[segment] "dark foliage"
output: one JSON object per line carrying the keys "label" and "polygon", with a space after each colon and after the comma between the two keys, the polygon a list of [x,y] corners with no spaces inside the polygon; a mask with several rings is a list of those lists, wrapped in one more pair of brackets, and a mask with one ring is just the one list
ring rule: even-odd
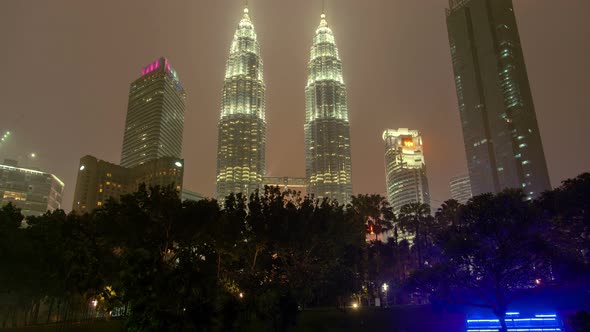
{"label": "dark foliage", "polygon": [[[499,194],[474,197],[464,206],[453,200],[446,201],[432,217],[428,205],[412,204],[403,207],[397,219],[384,197],[376,195],[358,195],[345,207],[329,200],[313,200],[293,192],[268,187],[247,197],[231,194],[221,205],[215,200],[181,202],[173,188],[144,188],[117,201],[110,201],[90,214],[80,215],[56,211],[25,219],[11,204],[0,208],[0,326],[5,327],[123,316],[129,331],[286,331],[296,324],[299,311],[316,306],[348,307],[354,302],[391,304],[418,303],[428,300],[438,303],[460,303],[489,308],[503,320],[508,304],[548,285],[555,287],[565,283],[584,284],[588,281],[590,174],[583,174],[533,202],[527,201],[520,191],[509,190]],[[583,329],[585,316],[581,314],[571,319]]]}

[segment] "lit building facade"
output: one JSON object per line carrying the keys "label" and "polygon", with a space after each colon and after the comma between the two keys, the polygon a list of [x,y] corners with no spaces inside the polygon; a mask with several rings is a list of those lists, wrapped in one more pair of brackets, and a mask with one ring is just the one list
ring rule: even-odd
{"label": "lit building facade", "polygon": [[2,164],[0,164],[0,207],[10,203],[21,210],[21,212],[25,217],[42,215],[48,211],[52,211],[61,208],[62,197],[64,188],[64,183],[54,175],[37,170],[19,167],[16,161],[7,160]]}
{"label": "lit building facade", "polygon": [[416,130],[410,130],[406,128],[401,128],[396,130],[392,129],[385,130],[382,137],[385,143],[386,182],[388,199],[390,204],[397,214],[403,206],[410,203],[421,203],[430,205],[430,198],[426,170],[426,166],[423,151],[423,144],[420,132]]}
{"label": "lit building facade", "polygon": [[306,176],[308,180],[308,194],[320,199],[326,197],[336,200],[342,204],[347,204],[352,194],[352,177],[349,117],[345,85],[342,72],[342,63],[339,56],[333,33],[327,23],[325,14],[322,14],[320,24],[316,31],[311,49],[311,56],[308,65],[308,81],[305,89],[306,99],[305,141],[306,155]]}
{"label": "lit building facade", "polygon": [[123,195],[130,194],[137,191],[140,185],[145,184],[147,188],[158,186],[162,187],[173,185],[180,195],[182,191],[184,161],[178,158],[164,157],[148,161],[135,167],[128,168],[98,159],[88,155],[80,159],[72,210],[82,213],[89,212],[105,204],[111,198],[117,200]]}
{"label": "lit building facade", "polygon": [[184,122],[185,102],[186,94],[179,80],[177,73],[166,58],[161,58],[142,69],[142,76],[131,84],[130,88],[128,106],[121,159],[121,167],[135,167],[148,161],[164,157],[181,158]]}
{"label": "lit building facade", "polygon": [[257,36],[247,8],[245,8],[243,16],[234,35],[226,68],[222,100],[221,115],[218,125],[218,137],[216,189],[216,195],[219,201],[223,202],[230,193],[242,193],[248,195],[262,186],[262,182],[265,171],[265,154],[266,132],[265,109],[265,86],[263,78],[263,66],[260,54],[260,46],[257,40]]}
{"label": "lit building facade", "polygon": [[462,204],[465,204],[472,196],[471,188],[470,179],[468,175],[462,175],[451,178],[450,183],[450,188],[451,198],[457,201]]}
{"label": "lit building facade", "polygon": [[495,193],[507,188],[522,188],[529,199],[535,198],[542,192],[551,188],[542,143],[535,112],[513,7],[511,0],[450,0],[450,7],[446,12],[447,24],[454,74],[468,167],[473,196],[488,192]]}

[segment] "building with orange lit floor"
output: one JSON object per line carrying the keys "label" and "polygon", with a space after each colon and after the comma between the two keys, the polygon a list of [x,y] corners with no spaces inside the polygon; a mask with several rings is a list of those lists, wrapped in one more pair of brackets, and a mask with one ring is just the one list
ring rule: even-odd
{"label": "building with orange lit floor", "polygon": [[430,198],[428,186],[428,181],[426,173],[426,166],[423,151],[423,144],[421,135],[418,130],[412,130],[405,128],[384,130],[383,139],[385,143],[386,183],[388,198],[389,202],[393,208],[394,212],[398,213],[401,207],[410,203],[422,203],[430,205]]}

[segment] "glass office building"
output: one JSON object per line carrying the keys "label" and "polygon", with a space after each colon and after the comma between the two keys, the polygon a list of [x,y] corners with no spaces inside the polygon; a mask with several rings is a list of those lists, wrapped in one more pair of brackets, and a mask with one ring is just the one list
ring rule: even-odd
{"label": "glass office building", "polygon": [[535,198],[544,191],[550,189],[550,182],[525,64],[515,14],[511,0],[450,0],[450,6],[446,13],[447,26],[466,155],[473,196],[488,192],[495,193],[507,188],[522,188],[529,199]]}
{"label": "glass office building", "polygon": [[166,58],[160,58],[142,69],[142,77],[131,83],[121,159],[121,166],[129,168],[138,166],[148,161],[163,157],[181,158],[184,122],[185,102],[186,94],[179,80],[177,73]]}

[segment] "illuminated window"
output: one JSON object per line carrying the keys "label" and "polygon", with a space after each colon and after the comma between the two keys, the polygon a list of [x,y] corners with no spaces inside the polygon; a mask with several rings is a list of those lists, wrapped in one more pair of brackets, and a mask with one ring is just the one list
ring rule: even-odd
{"label": "illuminated window", "polygon": [[97,206],[102,206],[102,202],[100,201],[98,201],[97,204]]}
{"label": "illuminated window", "polygon": [[22,193],[10,191],[5,191],[3,197],[5,199],[9,199],[17,201],[26,201],[27,197],[27,195],[26,193]]}

